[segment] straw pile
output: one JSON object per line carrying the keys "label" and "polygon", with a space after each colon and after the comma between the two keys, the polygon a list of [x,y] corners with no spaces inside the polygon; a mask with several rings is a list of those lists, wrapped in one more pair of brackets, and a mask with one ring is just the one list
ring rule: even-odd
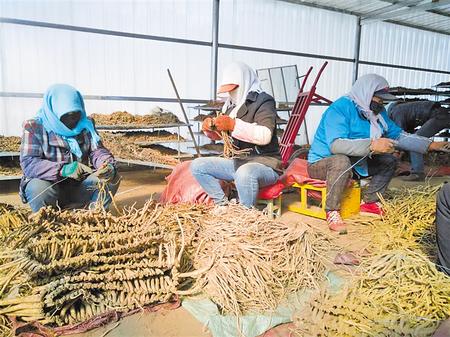
{"label": "straw pile", "polygon": [[381,220],[373,221],[373,236],[370,256],[363,259],[347,289],[339,293],[322,292],[312,301],[311,306],[299,313],[296,319],[299,336],[390,336],[430,336],[436,329],[440,321],[450,317],[450,278],[437,270],[435,265],[427,255],[434,251],[434,215],[436,187],[420,187],[413,189],[406,189],[396,193],[391,201],[383,201],[386,214]]}

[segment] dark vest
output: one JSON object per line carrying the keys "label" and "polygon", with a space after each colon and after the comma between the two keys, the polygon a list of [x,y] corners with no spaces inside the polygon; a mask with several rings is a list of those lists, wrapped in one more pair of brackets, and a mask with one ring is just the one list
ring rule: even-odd
{"label": "dark vest", "polygon": [[[250,92],[247,97],[246,103],[241,108],[238,112],[236,117],[248,123],[256,123],[259,125],[265,126],[272,131],[272,137],[270,142],[265,145],[256,145],[233,138],[234,145],[239,149],[251,149],[249,155],[237,158],[235,158],[235,163],[236,169],[243,164],[251,162],[257,162],[270,167],[280,172],[281,170],[281,164],[278,140],[276,133],[276,117],[277,117],[274,98],[263,91],[260,95],[256,92]],[[227,113],[230,113],[231,109],[229,109]]]}

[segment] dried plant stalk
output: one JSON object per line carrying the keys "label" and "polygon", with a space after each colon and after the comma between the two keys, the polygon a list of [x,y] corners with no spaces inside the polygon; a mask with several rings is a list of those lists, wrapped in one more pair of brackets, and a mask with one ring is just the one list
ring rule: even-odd
{"label": "dried plant stalk", "polygon": [[416,188],[404,189],[394,192],[391,200],[383,200],[385,214],[382,218],[371,221],[373,235],[369,247],[369,256],[361,258],[362,262],[345,291],[334,293],[329,290],[321,292],[296,318],[298,335],[305,336],[402,336],[431,336],[435,330],[440,321],[450,317],[450,277],[438,271],[433,261],[435,254],[435,239],[434,218],[436,193],[440,187],[420,186]]}
{"label": "dried plant stalk", "polygon": [[205,275],[207,283],[205,291],[219,306],[223,311],[237,315],[247,312],[259,312],[275,309],[288,293],[306,287],[317,287],[324,278],[325,267],[323,253],[332,246],[327,238],[305,225],[291,226],[270,220],[259,211],[246,209],[242,206],[230,204],[221,214],[213,213],[211,217],[206,217],[203,224],[204,228],[199,234],[200,245],[196,260],[198,268],[209,263],[211,256],[216,256],[213,266]]}
{"label": "dried plant stalk", "polygon": [[324,293],[313,300],[310,307],[297,315],[298,334],[302,336],[358,336],[431,336],[435,330],[440,321],[450,316],[450,278],[438,271],[433,263],[425,256],[418,252],[410,250],[392,250],[372,257],[363,263],[358,270],[360,275],[349,285],[347,290],[338,294]]}
{"label": "dried plant stalk", "polygon": [[229,133],[225,131],[223,131],[220,133],[224,143],[223,154],[224,158],[232,158],[241,156],[249,154],[250,150],[252,149],[244,149],[240,150],[233,144],[233,140]]}

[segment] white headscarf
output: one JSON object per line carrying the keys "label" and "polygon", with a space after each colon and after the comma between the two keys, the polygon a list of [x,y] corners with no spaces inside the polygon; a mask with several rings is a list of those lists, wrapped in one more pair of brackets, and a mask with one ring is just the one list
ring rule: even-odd
{"label": "white headscarf", "polygon": [[223,106],[222,111],[224,114],[233,103],[235,106],[232,110],[229,115],[231,118],[235,118],[240,108],[245,104],[248,93],[253,91],[259,93],[263,91],[259,80],[255,71],[247,65],[241,62],[234,62],[225,67],[222,78],[221,85],[232,84],[237,84],[238,86],[235,93],[228,97]]}
{"label": "white headscarf", "polygon": [[373,112],[370,108],[370,104],[375,92],[382,89],[389,87],[387,80],[381,76],[376,74],[368,74],[360,77],[354,84],[351,90],[347,95],[360,109],[364,115],[370,122],[370,136],[372,139],[381,138],[383,131],[379,123],[383,126],[384,129],[387,129],[387,125],[384,119],[380,114],[376,115]]}

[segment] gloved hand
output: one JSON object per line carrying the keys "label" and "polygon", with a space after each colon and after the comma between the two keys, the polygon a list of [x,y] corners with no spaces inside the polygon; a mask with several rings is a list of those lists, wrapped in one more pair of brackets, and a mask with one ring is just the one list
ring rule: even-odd
{"label": "gloved hand", "polygon": [[235,126],[236,121],[228,116],[229,115],[220,115],[214,119],[214,124],[217,130],[220,131],[233,131]]}
{"label": "gloved hand", "polygon": [[428,151],[438,151],[450,153],[450,143],[442,141],[443,142],[432,142],[429,146]]}
{"label": "gloved hand", "polygon": [[97,171],[93,173],[96,176],[101,180],[108,182],[114,179],[114,178],[116,174],[116,170],[113,164],[109,163],[104,163],[101,167],[97,169]]}
{"label": "gloved hand", "polygon": [[61,177],[65,177],[74,179],[80,181],[84,179],[86,177],[93,172],[91,168],[79,162],[76,161],[71,163],[66,164],[61,168],[60,173]]}
{"label": "gloved hand", "polygon": [[202,123],[202,131],[212,131],[213,123],[213,119],[210,117],[208,117],[204,119]]}
{"label": "gloved hand", "polygon": [[380,138],[376,139],[373,139],[370,146],[370,151],[374,152],[375,154],[384,153],[392,153],[395,151],[394,146],[394,140],[387,138]]}

